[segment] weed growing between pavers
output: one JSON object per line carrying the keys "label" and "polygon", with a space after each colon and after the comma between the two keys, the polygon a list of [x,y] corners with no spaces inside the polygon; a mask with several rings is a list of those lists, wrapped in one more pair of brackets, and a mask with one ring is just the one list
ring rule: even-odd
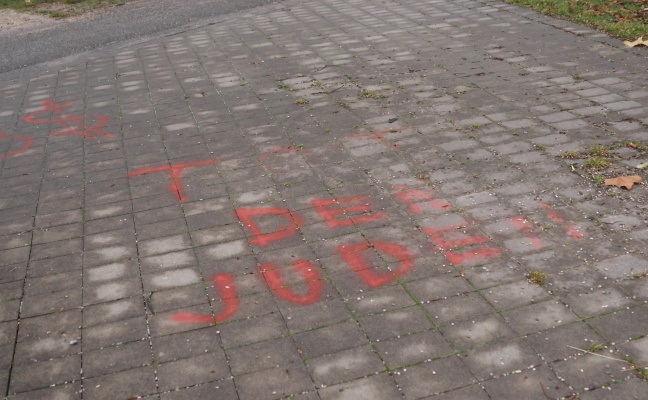
{"label": "weed growing between pavers", "polygon": [[559,156],[567,160],[573,160],[569,165],[570,169],[588,181],[596,185],[603,185],[605,179],[621,176],[636,175],[641,176],[645,181],[646,177],[645,169],[635,168],[647,159],[648,155],[648,146],[640,142],[625,139],[618,141],[606,146],[599,144],[582,151],[567,150]]}
{"label": "weed growing between pavers", "polygon": [[532,271],[527,274],[527,278],[533,283],[537,285],[541,286],[544,284],[546,277],[545,273],[535,270],[533,271]]}

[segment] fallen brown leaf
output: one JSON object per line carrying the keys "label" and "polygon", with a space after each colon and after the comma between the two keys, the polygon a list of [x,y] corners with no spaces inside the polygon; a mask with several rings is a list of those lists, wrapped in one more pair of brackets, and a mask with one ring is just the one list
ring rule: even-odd
{"label": "fallen brown leaf", "polygon": [[629,190],[632,188],[635,183],[641,183],[643,179],[639,176],[621,176],[613,178],[607,179],[603,182],[607,186],[611,186],[624,187]]}
{"label": "fallen brown leaf", "polygon": [[624,44],[628,47],[634,47],[640,45],[648,46],[648,40],[643,40],[643,37],[639,37],[638,39],[633,42],[625,41],[624,40]]}

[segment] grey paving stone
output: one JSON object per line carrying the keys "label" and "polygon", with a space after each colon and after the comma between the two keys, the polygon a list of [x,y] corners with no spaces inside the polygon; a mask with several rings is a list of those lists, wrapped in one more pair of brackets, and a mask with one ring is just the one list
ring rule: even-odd
{"label": "grey paving stone", "polygon": [[440,300],[467,293],[474,291],[474,288],[464,279],[453,274],[447,274],[431,278],[410,282],[406,285],[409,291],[418,301],[423,302]]}
{"label": "grey paving stone", "polygon": [[582,318],[608,313],[612,311],[628,307],[634,306],[635,302],[614,286],[607,286],[587,293],[569,296],[564,299],[565,303],[577,314]]}
{"label": "grey paving stone", "polygon": [[471,318],[490,314],[495,311],[490,304],[477,293],[473,292],[467,294],[448,298],[424,304],[423,306],[436,326],[440,326],[458,322]]}
{"label": "grey paving stone", "polygon": [[372,399],[381,400],[402,398],[402,395],[398,389],[394,380],[385,374],[382,374],[354,380],[350,382],[317,389],[321,399],[357,400],[368,400]]}
{"label": "grey paving stone", "polygon": [[508,311],[502,314],[512,328],[521,334],[527,334],[550,328],[554,328],[561,325],[578,320],[578,317],[561,302],[552,300],[542,302],[522,307]]}
{"label": "grey paving stone", "polygon": [[490,398],[487,393],[483,388],[478,385],[474,385],[454,390],[434,396],[428,398],[438,400],[459,400],[468,398],[477,400],[488,399]]}
{"label": "grey paving stone", "polygon": [[139,341],[116,345],[116,346],[102,348],[97,350],[84,353],[83,357],[84,373],[84,378],[88,378],[96,376],[103,375],[149,365],[151,364],[151,353],[149,343],[143,339]]}
{"label": "grey paving stone", "polygon": [[161,399],[168,400],[186,400],[200,398],[208,398],[212,396],[225,399],[234,398],[238,396],[232,379],[225,379],[219,381],[198,385],[161,394]]}
{"label": "grey paving stone", "polygon": [[12,369],[11,379],[8,392],[13,394],[42,388],[57,384],[78,380],[81,378],[81,357],[77,355],[72,355],[67,357],[33,363],[25,364],[16,367]]}
{"label": "grey paving stone", "polygon": [[25,400],[29,399],[40,400],[54,399],[67,400],[74,400],[82,398],[82,394],[81,381],[66,383],[55,386],[42,389],[39,389],[14,395],[11,395],[7,398],[14,400]]}
{"label": "grey paving stone", "polygon": [[133,318],[142,315],[144,311],[143,299],[136,297],[132,297],[123,299],[84,307],[83,316],[83,324],[84,328],[88,328],[92,326]]}
{"label": "grey paving stone", "polygon": [[7,345],[13,343],[15,339],[17,331],[17,321],[9,321],[0,323],[0,345]]}
{"label": "grey paving stone", "polygon": [[431,329],[433,326],[419,306],[410,307],[364,317],[358,319],[358,321],[367,335],[372,340],[382,340],[390,338]]}
{"label": "grey paving stone", "polygon": [[584,354],[580,356],[557,362],[551,365],[557,376],[569,383],[572,388],[579,392],[590,389],[597,388],[615,381],[623,381],[631,377],[634,373],[624,369],[625,363],[608,359],[592,354]]}
{"label": "grey paving stone", "polygon": [[594,343],[601,343],[602,339],[597,335],[595,331],[589,328],[586,324],[580,321],[528,335],[525,340],[546,362],[550,362],[561,360],[579,353],[581,349],[587,349]]}
{"label": "grey paving stone", "polygon": [[451,356],[400,370],[393,376],[402,390],[406,399],[416,399],[426,395],[442,393],[447,391],[469,385],[475,382],[474,378],[459,357]]}
{"label": "grey paving stone", "polygon": [[524,342],[516,340],[499,343],[491,346],[469,351],[463,359],[476,377],[481,381],[491,377],[495,377],[532,366],[540,365],[540,359],[530,347]]}
{"label": "grey paving stone", "polygon": [[342,323],[294,335],[294,339],[298,346],[302,351],[303,357],[307,358],[317,357],[325,354],[355,347],[368,343],[368,340],[357,324],[352,321]]}
{"label": "grey paving stone", "polygon": [[267,369],[249,374],[238,376],[234,379],[240,399],[271,399],[288,396],[310,390],[314,389],[314,385],[310,379],[305,367],[301,362],[283,366]]}
{"label": "grey paving stone", "polygon": [[21,319],[20,324],[20,329],[18,332],[18,341],[32,340],[50,338],[59,339],[57,338],[70,339],[79,337],[82,324],[82,313],[80,309],[75,309],[67,311],[29,318]]}
{"label": "grey paving stone", "polygon": [[346,350],[339,352],[308,360],[306,364],[316,385],[321,386],[329,386],[367,376],[385,371],[385,366],[378,356],[370,346],[366,345],[353,349]]}
{"label": "grey paving stone", "polygon": [[93,398],[102,398],[111,397],[123,398],[143,396],[156,393],[156,386],[155,379],[152,367],[142,367],[112,374],[91,378],[84,381],[87,386],[84,385],[84,395]]}
{"label": "grey paving stone", "polygon": [[549,397],[553,398],[566,397],[572,393],[566,385],[557,378],[553,372],[545,364],[537,368],[526,369],[518,373],[487,381],[483,383],[484,387],[491,397],[498,398],[514,397],[515,398],[538,398]]}
{"label": "grey paving stone", "polygon": [[250,344],[287,335],[288,331],[284,321],[280,315],[274,314],[268,314],[256,318],[241,320],[223,324],[219,327],[221,332],[222,341],[225,348],[241,346],[241,345]]}
{"label": "grey paving stone", "polygon": [[[84,287],[83,301],[86,306],[123,299],[131,297],[142,297],[142,286],[138,278],[134,279],[126,276],[118,280],[113,280],[105,282],[100,281],[95,285]],[[112,272],[116,273],[119,271],[115,265],[111,265],[110,269],[114,269],[118,270]]]}
{"label": "grey paving stone", "polygon": [[70,255],[39,260],[30,260],[29,265],[29,276],[32,277],[62,273],[68,271],[80,270],[83,264],[81,254],[79,253]]}
{"label": "grey paving stone", "polygon": [[501,310],[513,308],[533,303],[549,298],[551,296],[544,289],[525,280],[489,288],[480,293],[497,309]]}
{"label": "grey paving stone", "polygon": [[594,267],[603,275],[610,278],[617,279],[628,278],[636,273],[640,274],[648,271],[648,262],[632,255],[623,255],[597,263]]}
{"label": "grey paving stone", "polygon": [[644,305],[627,310],[623,310],[607,314],[590,320],[590,324],[609,341],[619,342],[631,339],[645,334],[646,326],[648,322],[645,317],[648,313],[648,311]]}
{"label": "grey paving stone", "polygon": [[225,356],[222,351],[218,351],[166,363],[161,364],[157,369],[157,376],[161,392],[184,387],[192,386],[199,384],[226,378],[230,373]]}
{"label": "grey paving stone", "polygon": [[480,347],[491,342],[501,341],[515,337],[515,333],[505,322],[499,315],[489,315],[488,316],[478,317],[468,321],[447,325],[440,328],[444,336],[453,346],[459,350],[474,348]]}
{"label": "grey paving stone", "polygon": [[648,364],[648,339],[645,337],[639,339],[630,341],[629,342],[618,345],[617,346],[621,352],[631,357],[637,365],[642,366]]}
{"label": "grey paving stone", "polygon": [[83,335],[84,349],[90,350],[121,343],[141,340],[147,336],[147,328],[146,319],[142,316],[113,322],[100,325],[96,325],[85,329]]}
{"label": "grey paving stone", "polygon": [[376,341],[375,345],[381,357],[390,369],[394,369],[450,355],[454,352],[447,342],[439,332],[429,331],[425,331],[405,336],[401,336],[383,341]]}
{"label": "grey paving stone", "polygon": [[[414,301],[401,285],[393,285],[385,287],[367,290],[357,289],[360,293],[349,294],[347,305],[356,316],[360,316],[383,311],[391,310],[413,305]],[[354,274],[338,276],[338,280],[344,277],[347,282],[354,282],[350,280],[353,278],[358,279]],[[354,284],[355,288],[363,287]],[[338,289],[345,290],[340,288],[341,285],[337,285]]]}
{"label": "grey paving stone", "polygon": [[640,399],[644,396],[645,390],[645,382],[638,379],[630,379],[626,381],[616,383],[607,387],[585,392],[580,395],[581,398],[585,400],[594,400],[607,399],[611,397],[615,397],[627,399]]}
{"label": "grey paving stone", "polygon": [[300,361],[299,353],[296,344],[289,338],[282,338],[256,343],[248,346],[244,346],[227,350],[227,354],[233,375],[239,375],[257,371],[263,369],[271,368]]}

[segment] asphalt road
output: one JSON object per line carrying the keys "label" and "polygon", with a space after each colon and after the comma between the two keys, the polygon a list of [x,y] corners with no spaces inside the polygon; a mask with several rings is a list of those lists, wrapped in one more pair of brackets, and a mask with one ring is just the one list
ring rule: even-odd
{"label": "asphalt road", "polygon": [[123,41],[132,40],[187,26],[199,24],[217,18],[221,18],[227,14],[263,5],[278,2],[276,0],[140,0],[121,6],[111,8],[75,19],[63,21],[53,21],[47,24],[0,31],[0,74],[11,72],[14,76],[22,69]]}

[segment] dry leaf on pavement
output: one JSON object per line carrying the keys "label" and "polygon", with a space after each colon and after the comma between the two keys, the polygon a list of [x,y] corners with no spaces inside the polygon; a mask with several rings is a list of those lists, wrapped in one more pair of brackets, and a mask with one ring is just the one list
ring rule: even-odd
{"label": "dry leaf on pavement", "polygon": [[643,40],[643,37],[639,37],[638,39],[633,42],[625,41],[624,40],[624,44],[628,47],[634,47],[640,45],[648,46],[648,40]]}
{"label": "dry leaf on pavement", "polygon": [[613,178],[607,179],[604,182],[606,186],[611,186],[624,187],[629,190],[630,190],[635,183],[641,183],[643,179],[639,176],[621,176]]}

